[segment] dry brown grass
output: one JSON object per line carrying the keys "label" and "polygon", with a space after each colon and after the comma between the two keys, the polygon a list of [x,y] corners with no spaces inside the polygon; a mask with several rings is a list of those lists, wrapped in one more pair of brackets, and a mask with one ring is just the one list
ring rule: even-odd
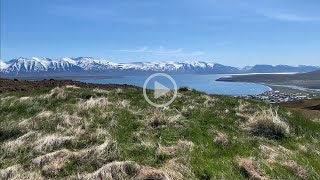
{"label": "dry brown grass", "polygon": [[71,114],[67,113],[69,112],[64,112],[59,113],[53,120],[58,121],[57,130],[62,131],[63,131],[67,134],[73,134],[74,136],[78,136],[85,133],[88,128],[90,124],[87,119],[80,117],[77,113]]}
{"label": "dry brown grass", "polygon": [[104,129],[106,128],[101,128],[99,126],[96,130],[96,134],[95,132],[97,138],[100,138],[98,139],[103,138],[110,137],[110,134],[109,134],[108,130]]}
{"label": "dry brown grass", "polygon": [[40,118],[48,118],[53,115],[53,112],[51,111],[43,111],[41,112],[35,117]]}
{"label": "dry brown grass", "polygon": [[180,140],[179,140],[176,145],[170,146],[162,146],[160,145],[158,149],[158,153],[160,154],[171,155],[176,155],[177,153],[186,152],[192,151],[194,146],[194,143],[190,141]]}
{"label": "dry brown grass", "polygon": [[148,139],[148,134],[143,131],[138,131],[140,132],[134,132],[133,135],[133,139],[138,146],[140,146],[144,148],[155,148],[156,146],[156,144],[152,142],[152,141]]}
{"label": "dry brown grass", "polygon": [[122,101],[118,101],[117,107],[122,108],[129,108],[130,104],[130,101],[126,100],[120,100]]}
{"label": "dry brown grass", "polygon": [[185,160],[175,158],[166,162],[162,167],[158,169],[150,167],[144,166],[143,165],[138,175],[134,178],[132,179],[143,180],[183,180],[196,179],[195,176],[192,171],[189,167]]}
{"label": "dry brown grass", "polygon": [[31,131],[21,136],[14,140],[9,141],[5,143],[4,144],[2,147],[6,152],[13,152],[17,150],[19,148],[26,145],[31,144],[33,140],[39,136],[39,134],[38,133],[34,131]]}
{"label": "dry brown grass", "polygon": [[119,88],[118,87],[115,91],[116,94],[119,94],[123,93],[123,89]]}
{"label": "dry brown grass", "polygon": [[229,142],[229,137],[226,133],[220,132],[219,131],[214,139],[214,142],[221,145],[227,145]]}
{"label": "dry brown grass", "polygon": [[85,101],[79,102],[77,108],[78,106],[78,110],[79,112],[83,111],[86,111],[93,108],[102,108],[106,107],[110,103],[106,97],[94,98],[91,97],[91,98]]}
{"label": "dry brown grass", "polygon": [[43,137],[39,139],[35,142],[35,147],[34,149],[39,152],[48,151],[49,151],[62,147],[71,143],[74,138],[75,137],[69,136],[63,136],[56,134],[52,134]]}
{"label": "dry brown grass", "polygon": [[292,157],[293,153],[292,151],[283,147],[279,145],[275,147],[271,146],[264,145],[260,145],[260,149],[262,153],[262,154],[267,160],[267,162],[272,163],[279,162],[290,159]]}
{"label": "dry brown grass", "polygon": [[66,149],[62,149],[62,150],[57,151],[40,156],[32,160],[32,162],[30,168],[32,169],[36,168],[40,168],[42,170],[42,174],[45,176],[53,176],[58,175],[58,173],[62,171],[65,166],[69,161],[70,158],[74,156],[74,153]]}
{"label": "dry brown grass", "polygon": [[248,102],[242,101],[244,100],[239,100],[239,105],[236,110],[241,113],[242,112],[247,112],[249,109],[250,103]]}
{"label": "dry brown grass", "polygon": [[274,110],[271,108],[267,109],[263,109],[259,110],[252,114],[246,114],[246,121],[242,126],[243,129],[246,130],[255,135],[262,136],[264,136],[268,138],[280,139],[286,136],[290,133],[290,128],[288,124],[279,116],[277,110]]}
{"label": "dry brown grass", "polygon": [[205,99],[204,103],[203,104],[206,108],[215,106],[217,102],[217,99],[208,95],[203,95],[202,97],[206,98]]}
{"label": "dry brown grass", "polygon": [[80,87],[73,85],[66,85],[65,88],[68,89],[80,89]]}
{"label": "dry brown grass", "polygon": [[95,88],[97,89],[93,89],[93,92],[98,93],[104,94],[108,94],[111,92],[106,90]]}
{"label": "dry brown grass", "polygon": [[4,103],[8,101],[12,101],[16,99],[18,97],[14,96],[4,96],[6,97],[1,96],[1,99],[0,103]]}
{"label": "dry brown grass", "polygon": [[165,114],[163,110],[162,110],[156,109],[158,110],[155,110],[153,114],[151,116],[149,121],[149,125],[154,128],[155,128],[167,125],[168,121],[168,117]]}
{"label": "dry brown grass", "polygon": [[114,140],[110,139],[110,137],[106,137],[104,142],[102,144],[93,146],[85,149],[79,150],[81,151],[76,152],[77,156],[84,162],[101,158],[111,160],[117,159],[119,156],[118,148],[117,146],[117,142]]}
{"label": "dry brown grass", "polygon": [[176,115],[172,116],[171,115],[168,119],[169,124],[177,128],[181,128],[183,125],[183,120],[187,119],[181,114],[179,113]]}
{"label": "dry brown grass", "polygon": [[20,97],[19,100],[21,102],[28,101],[32,101],[33,98],[28,96],[23,96],[25,97]]}
{"label": "dry brown grass", "polygon": [[[28,166],[28,171],[23,172],[20,165],[10,167],[6,169],[0,169],[0,179],[36,179],[56,177],[62,172],[66,165],[70,162],[70,158],[78,158],[84,163],[101,158],[113,157],[117,155],[117,151],[114,147],[115,142],[108,139],[106,139],[105,142],[99,145],[91,147],[87,149],[83,149],[79,151],[72,151],[65,149],[58,150],[38,157],[34,158]],[[35,149],[41,152],[44,152],[44,150],[53,149],[57,148],[61,146],[61,142],[65,143],[66,137],[58,137],[55,135],[49,135],[39,139],[35,143]],[[105,134],[101,128],[99,131],[100,136],[110,136]],[[112,166],[111,168],[112,174],[114,171],[115,166]],[[126,168],[125,164],[123,167]],[[40,169],[41,173],[38,172]],[[60,140],[63,139],[63,141]]]}
{"label": "dry brown grass", "polygon": [[21,166],[19,165],[15,165],[10,167],[9,167],[5,169],[0,169],[0,179],[14,179],[21,169]]}
{"label": "dry brown grass", "polygon": [[184,161],[186,160],[180,159],[175,158],[170,160],[161,168],[165,173],[169,180],[181,180],[196,179],[196,178],[193,172],[188,165],[188,163]]}
{"label": "dry brown grass", "polygon": [[60,99],[64,99],[66,97],[65,90],[63,87],[57,87],[53,89],[52,89],[50,93],[47,97],[50,97]]}
{"label": "dry brown grass", "polygon": [[284,167],[292,172],[302,179],[307,180],[308,178],[308,172],[305,168],[298,164],[294,161],[290,160],[292,161],[287,161],[282,164]]}
{"label": "dry brown grass", "polygon": [[249,178],[255,180],[267,180],[268,178],[260,169],[257,164],[253,162],[252,158],[240,158],[238,162],[239,163],[239,167],[248,177]]}
{"label": "dry brown grass", "polygon": [[141,167],[137,164],[134,162],[130,161],[126,161],[118,162],[117,161],[105,165],[96,171],[90,174],[84,175],[78,179],[89,180],[99,180],[103,179],[114,180],[131,179],[132,177],[137,176],[140,172]]}
{"label": "dry brown grass", "polygon": [[164,171],[162,170],[149,167],[143,167],[141,171],[137,177],[133,179],[140,180],[169,180]]}
{"label": "dry brown grass", "polygon": [[28,179],[37,180],[41,180],[45,179],[41,174],[39,171],[25,171],[21,165],[16,165],[9,167],[5,169],[1,169],[0,172],[0,179],[7,180],[19,180]]}
{"label": "dry brown grass", "polygon": [[77,124],[81,123],[83,119],[76,114],[69,114],[68,112],[62,111],[64,112],[59,113],[59,115],[57,115],[57,118],[61,120],[60,122],[64,125],[70,125]]}

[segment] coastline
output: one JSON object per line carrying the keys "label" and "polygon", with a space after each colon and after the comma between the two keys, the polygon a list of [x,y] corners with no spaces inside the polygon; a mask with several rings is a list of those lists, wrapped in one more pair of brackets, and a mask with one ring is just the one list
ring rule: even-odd
{"label": "coastline", "polygon": [[243,96],[241,96],[247,99],[251,99],[273,104],[289,103],[308,100],[319,100],[320,98],[320,90],[307,89],[305,88],[281,85],[275,85],[263,83],[260,83],[270,88],[270,90],[260,94],[255,95]]}
{"label": "coastline", "polygon": [[254,83],[263,84],[269,86],[278,86],[289,87],[295,89],[303,90],[308,91],[320,91],[320,71],[312,71],[314,72],[302,73],[292,74],[284,73],[278,74],[280,73],[264,74],[259,74],[237,75],[231,75],[220,78],[215,81],[230,82],[243,82]]}

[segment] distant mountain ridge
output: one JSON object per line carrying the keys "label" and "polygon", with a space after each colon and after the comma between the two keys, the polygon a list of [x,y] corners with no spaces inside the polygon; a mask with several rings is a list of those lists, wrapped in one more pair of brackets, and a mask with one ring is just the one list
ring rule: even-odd
{"label": "distant mountain ridge", "polygon": [[163,62],[145,62],[123,63],[116,63],[101,59],[97,59],[90,57],[66,58],[53,59],[47,58],[40,58],[35,57],[31,58],[22,58],[14,59],[8,62],[0,61],[0,70],[2,76],[41,76],[52,75],[56,76],[63,75],[126,75],[133,75],[158,72],[163,72],[173,74],[231,74],[254,73],[270,73],[293,72],[308,72],[318,70],[320,70],[320,66],[295,66],[279,65],[275,66],[267,65],[262,65],[248,66],[241,68],[233,67],[211,62],[197,61],[175,62],[171,61]]}
{"label": "distant mountain ridge", "polygon": [[280,65],[275,66],[269,65],[256,65],[254,66],[245,68],[247,73],[269,73],[286,72],[309,72],[314,71],[318,69],[320,68],[316,66],[310,66],[302,65],[298,66]]}

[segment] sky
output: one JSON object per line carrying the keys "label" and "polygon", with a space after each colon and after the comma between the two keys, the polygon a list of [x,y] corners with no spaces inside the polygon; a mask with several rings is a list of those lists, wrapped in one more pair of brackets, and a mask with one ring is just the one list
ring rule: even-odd
{"label": "sky", "polygon": [[314,0],[177,0],[48,0],[1,0],[1,59],[6,61],[20,57],[48,57],[52,58],[71,57],[93,57],[118,62],[159,61],[176,61],[197,60],[215,62],[227,65],[238,66],[253,65],[257,64],[320,65],[320,0]]}

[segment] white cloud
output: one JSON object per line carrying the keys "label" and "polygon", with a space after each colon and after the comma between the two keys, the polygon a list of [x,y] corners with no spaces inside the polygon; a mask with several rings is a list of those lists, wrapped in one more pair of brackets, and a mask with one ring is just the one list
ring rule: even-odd
{"label": "white cloud", "polygon": [[309,16],[301,15],[296,14],[284,11],[265,11],[261,13],[261,14],[266,17],[269,18],[281,21],[301,22],[320,22],[320,17],[313,16]]}
{"label": "white cloud", "polygon": [[134,49],[128,49],[116,50],[120,52],[135,53],[145,53],[157,55],[164,55],[181,56],[200,56],[206,54],[202,51],[199,51],[187,52],[180,48],[181,49],[167,49],[163,47],[159,47],[158,49],[153,49],[146,47],[140,47],[142,48]]}

